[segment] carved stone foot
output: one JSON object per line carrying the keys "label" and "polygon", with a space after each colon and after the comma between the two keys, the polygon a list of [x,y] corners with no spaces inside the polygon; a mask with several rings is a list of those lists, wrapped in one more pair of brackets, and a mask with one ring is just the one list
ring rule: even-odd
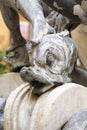
{"label": "carved stone foot", "polygon": [[26,48],[26,46],[24,45],[20,45],[22,46],[19,46],[15,48],[14,47],[13,51],[11,47],[7,52],[5,57],[4,58],[5,62],[9,65],[11,71],[19,71],[20,68],[24,66],[28,66],[29,65],[29,61],[28,54]]}

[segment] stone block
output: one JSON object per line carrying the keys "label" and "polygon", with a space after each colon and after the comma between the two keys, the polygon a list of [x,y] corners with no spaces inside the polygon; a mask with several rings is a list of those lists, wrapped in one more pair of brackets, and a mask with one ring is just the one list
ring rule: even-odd
{"label": "stone block", "polygon": [[83,109],[87,108],[87,88],[86,88],[83,86],[76,84],[72,83],[68,83],[66,84],[61,86],[47,92],[39,96],[32,94],[32,88],[28,85],[30,84],[23,84],[19,87],[14,90],[9,97],[6,104],[4,116],[4,130],[27,130],[60,130],[63,125],[68,121],[73,114]]}

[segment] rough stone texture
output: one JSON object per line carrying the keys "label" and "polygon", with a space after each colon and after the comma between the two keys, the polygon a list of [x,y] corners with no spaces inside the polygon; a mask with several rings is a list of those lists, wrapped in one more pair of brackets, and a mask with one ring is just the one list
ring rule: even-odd
{"label": "rough stone texture", "polygon": [[6,101],[6,99],[4,98],[0,98],[0,112],[3,112]]}
{"label": "rough stone texture", "polygon": [[36,96],[32,94],[32,89],[28,84],[24,84],[19,87],[14,91],[13,91],[8,99],[5,109],[4,120],[4,130],[27,130],[59,130],[70,118],[74,113],[79,111],[82,109],[87,108],[87,88],[84,87],[80,85],[72,83],[68,83],[68,84],[63,85],[52,90],[40,96]]}
{"label": "rough stone texture", "polygon": [[24,82],[22,80],[20,77],[19,73],[7,73],[9,74],[4,74],[0,75],[0,97],[8,97],[11,91],[17,87]]}
{"label": "rough stone texture", "polygon": [[[69,32],[65,30],[66,31],[64,31],[60,33],[54,34],[50,34],[43,37],[42,40],[39,45],[33,48],[32,53],[29,54],[30,64],[32,66],[27,67],[23,67],[20,72],[20,74],[23,80],[31,83],[31,85],[35,87],[34,93],[41,94],[45,92],[49,89],[55,86],[59,86],[59,84],[61,84],[66,83],[69,76],[71,74],[76,62],[77,58],[77,53],[78,53],[76,44],[75,43],[69,36]],[[37,85],[40,84],[42,85]]]}
{"label": "rough stone texture", "polygon": [[3,127],[3,116],[4,108],[6,101],[6,99],[4,98],[0,98],[0,130],[1,130],[5,129]]}
{"label": "rough stone texture", "polygon": [[0,130],[4,130],[3,125],[3,113],[0,113]]}
{"label": "rough stone texture", "polygon": [[62,130],[87,130],[87,109],[83,109],[85,110],[81,110],[80,112],[76,113],[72,116],[68,122],[67,124],[66,122],[66,124]]}

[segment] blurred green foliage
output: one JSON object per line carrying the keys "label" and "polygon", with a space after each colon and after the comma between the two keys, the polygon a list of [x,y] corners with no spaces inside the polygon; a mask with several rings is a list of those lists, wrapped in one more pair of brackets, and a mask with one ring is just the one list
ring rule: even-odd
{"label": "blurred green foliage", "polygon": [[5,61],[3,60],[5,53],[5,51],[0,51],[0,74],[1,74],[9,72],[9,68]]}

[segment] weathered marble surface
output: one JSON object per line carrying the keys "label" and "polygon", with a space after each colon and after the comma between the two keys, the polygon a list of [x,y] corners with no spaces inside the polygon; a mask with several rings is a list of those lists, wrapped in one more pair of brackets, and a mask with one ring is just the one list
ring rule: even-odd
{"label": "weathered marble surface", "polygon": [[74,114],[65,125],[63,129],[61,130],[87,130],[87,108],[85,109],[84,109]]}
{"label": "weathered marble surface", "polygon": [[35,87],[35,89],[34,93],[36,93],[40,94],[55,86],[57,86],[61,84],[66,83],[69,76],[73,70],[77,57],[77,53],[78,53],[76,44],[75,43],[69,36],[68,30],[63,32],[55,34],[51,34],[44,36],[42,40],[39,45],[34,47],[32,51],[29,55],[30,66],[28,67],[24,67],[22,68],[20,73],[23,80],[29,82],[30,82],[31,85]]}
{"label": "weathered marble surface", "polygon": [[[76,84],[72,83],[68,83],[68,84],[63,85],[45,93],[40,96],[39,96],[32,94],[32,88],[27,84],[23,84],[12,92],[7,101],[5,109],[4,118],[4,130],[25,130],[23,129],[30,130],[60,130],[60,129],[70,118],[73,114],[81,110],[82,109],[87,108],[87,88],[86,88],[83,86]],[[85,129],[80,129],[83,130]]]}
{"label": "weathered marble surface", "polygon": [[[22,0],[0,0],[0,8],[4,21],[11,33],[11,38],[10,45],[6,52],[7,52],[6,55],[5,60],[9,65],[11,69],[11,71],[13,71],[17,68],[26,65],[28,66],[29,65],[28,56],[28,52],[32,51],[32,47],[30,47],[39,43],[44,35],[56,32],[54,30],[46,21],[43,14],[42,8],[38,0],[32,0],[34,1],[28,0],[29,1],[25,0],[24,1]],[[33,26],[33,34],[31,39],[30,40],[32,41],[26,41],[23,37],[20,31],[19,22],[19,17],[18,15],[19,13],[27,19]],[[26,50],[25,44],[28,43],[28,46]],[[31,42],[31,46],[30,45]]]}

